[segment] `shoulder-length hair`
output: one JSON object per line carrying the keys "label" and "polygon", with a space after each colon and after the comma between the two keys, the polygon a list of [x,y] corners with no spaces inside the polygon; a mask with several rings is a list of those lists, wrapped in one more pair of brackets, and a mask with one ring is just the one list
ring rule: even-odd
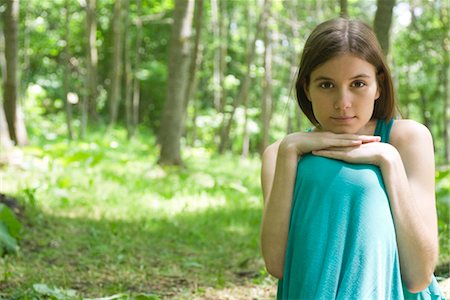
{"label": "shoulder-length hair", "polygon": [[369,26],[360,21],[341,18],[337,18],[323,22],[314,29],[306,41],[302,55],[296,82],[297,101],[301,109],[308,118],[314,125],[318,125],[318,121],[315,118],[311,103],[308,99],[304,89],[309,85],[311,73],[320,65],[337,56],[344,54],[350,54],[368,62],[374,66],[376,70],[377,81],[380,91],[380,98],[375,101],[372,119],[380,119],[389,120],[394,117],[396,111],[395,98],[392,78],[383,53],[375,34]]}

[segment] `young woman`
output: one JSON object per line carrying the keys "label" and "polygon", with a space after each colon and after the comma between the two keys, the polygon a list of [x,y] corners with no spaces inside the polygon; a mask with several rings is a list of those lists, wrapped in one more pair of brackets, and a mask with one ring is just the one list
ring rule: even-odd
{"label": "young woman", "polygon": [[443,299],[433,273],[438,256],[437,218],[435,205],[434,158],[432,138],[427,128],[411,120],[394,120],[395,108],[392,78],[375,35],[369,27],[361,22],[344,19],[335,19],[320,24],[311,34],[306,42],[300,64],[296,87],[298,104],[315,127],[310,131],[290,134],[267,148],[262,160],[262,187],[265,204],[261,236],[262,252],[268,272],[279,279],[278,299]]}

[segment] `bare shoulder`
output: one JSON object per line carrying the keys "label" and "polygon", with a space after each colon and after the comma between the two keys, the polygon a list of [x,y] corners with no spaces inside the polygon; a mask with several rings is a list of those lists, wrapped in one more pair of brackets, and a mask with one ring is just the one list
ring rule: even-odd
{"label": "bare shoulder", "polygon": [[281,142],[281,140],[279,140],[266,147],[265,151],[264,149],[263,157],[262,155],[263,162],[268,159],[272,159],[276,158],[278,151],[279,146]]}
{"label": "bare shoulder", "polygon": [[[395,121],[392,129],[390,142],[399,152],[409,178],[414,180],[414,178],[421,183],[434,178],[434,149],[432,136],[427,127],[415,121],[409,120],[399,120]],[[432,187],[432,182],[427,186]]]}
{"label": "bare shoulder", "polygon": [[390,138],[391,144],[400,150],[402,149],[406,149],[418,147],[418,148],[429,147],[433,145],[432,136],[428,128],[425,126],[413,120],[405,119],[403,120],[396,120],[391,131],[391,136]]}

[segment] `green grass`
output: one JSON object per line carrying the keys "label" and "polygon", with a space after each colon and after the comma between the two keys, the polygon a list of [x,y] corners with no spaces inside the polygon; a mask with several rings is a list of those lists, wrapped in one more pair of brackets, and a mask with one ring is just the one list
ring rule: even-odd
{"label": "green grass", "polygon": [[145,294],[153,299],[201,297],[207,288],[222,289],[235,285],[256,284],[274,284],[265,272],[259,253],[258,242],[262,203],[259,192],[259,164],[257,159],[242,159],[232,156],[216,156],[204,150],[188,150],[184,153],[186,168],[161,167],[156,164],[157,152],[151,140],[139,139],[127,142],[120,131],[109,138],[94,135],[86,142],[47,141],[39,146],[25,148],[23,161],[18,165],[7,166],[0,170],[2,181],[1,192],[17,196],[26,207],[25,228],[18,255],[6,257],[0,261],[0,296],[16,299],[29,298],[38,295],[35,284],[44,284],[49,288],[73,289],[81,297],[96,297],[120,294],[134,295]]}
{"label": "green grass", "polygon": [[[259,183],[259,171],[260,163],[258,158],[243,159],[230,155],[219,156],[204,149],[186,149],[184,153],[186,168],[161,167],[156,164],[157,152],[152,137],[142,135],[131,141],[126,141],[124,130],[117,130],[107,135],[92,132],[86,141],[67,142],[57,137],[32,141],[35,146],[25,148],[19,164],[0,167],[0,191],[18,197],[25,208],[24,226],[18,254],[0,258],[0,298],[13,299],[75,299],[114,296],[119,299],[218,299],[209,293],[239,287],[246,289],[251,286],[270,290],[265,295],[274,294],[275,281],[265,272],[259,251],[259,230],[262,206]],[[442,170],[437,173],[437,189],[441,236],[441,262],[450,261],[448,242],[449,170]]]}

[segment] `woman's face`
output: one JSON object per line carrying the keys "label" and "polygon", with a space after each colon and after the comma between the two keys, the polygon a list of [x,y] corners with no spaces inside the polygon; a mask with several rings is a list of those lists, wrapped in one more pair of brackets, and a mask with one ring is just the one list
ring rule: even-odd
{"label": "woman's face", "polygon": [[311,73],[309,85],[305,87],[305,91],[308,98],[311,103],[315,118],[319,123],[322,130],[329,131],[336,133],[362,133],[370,120],[374,109],[374,103],[380,95],[379,88],[376,77],[376,70],[374,66],[366,61],[349,54],[345,54],[333,58],[319,66]]}

